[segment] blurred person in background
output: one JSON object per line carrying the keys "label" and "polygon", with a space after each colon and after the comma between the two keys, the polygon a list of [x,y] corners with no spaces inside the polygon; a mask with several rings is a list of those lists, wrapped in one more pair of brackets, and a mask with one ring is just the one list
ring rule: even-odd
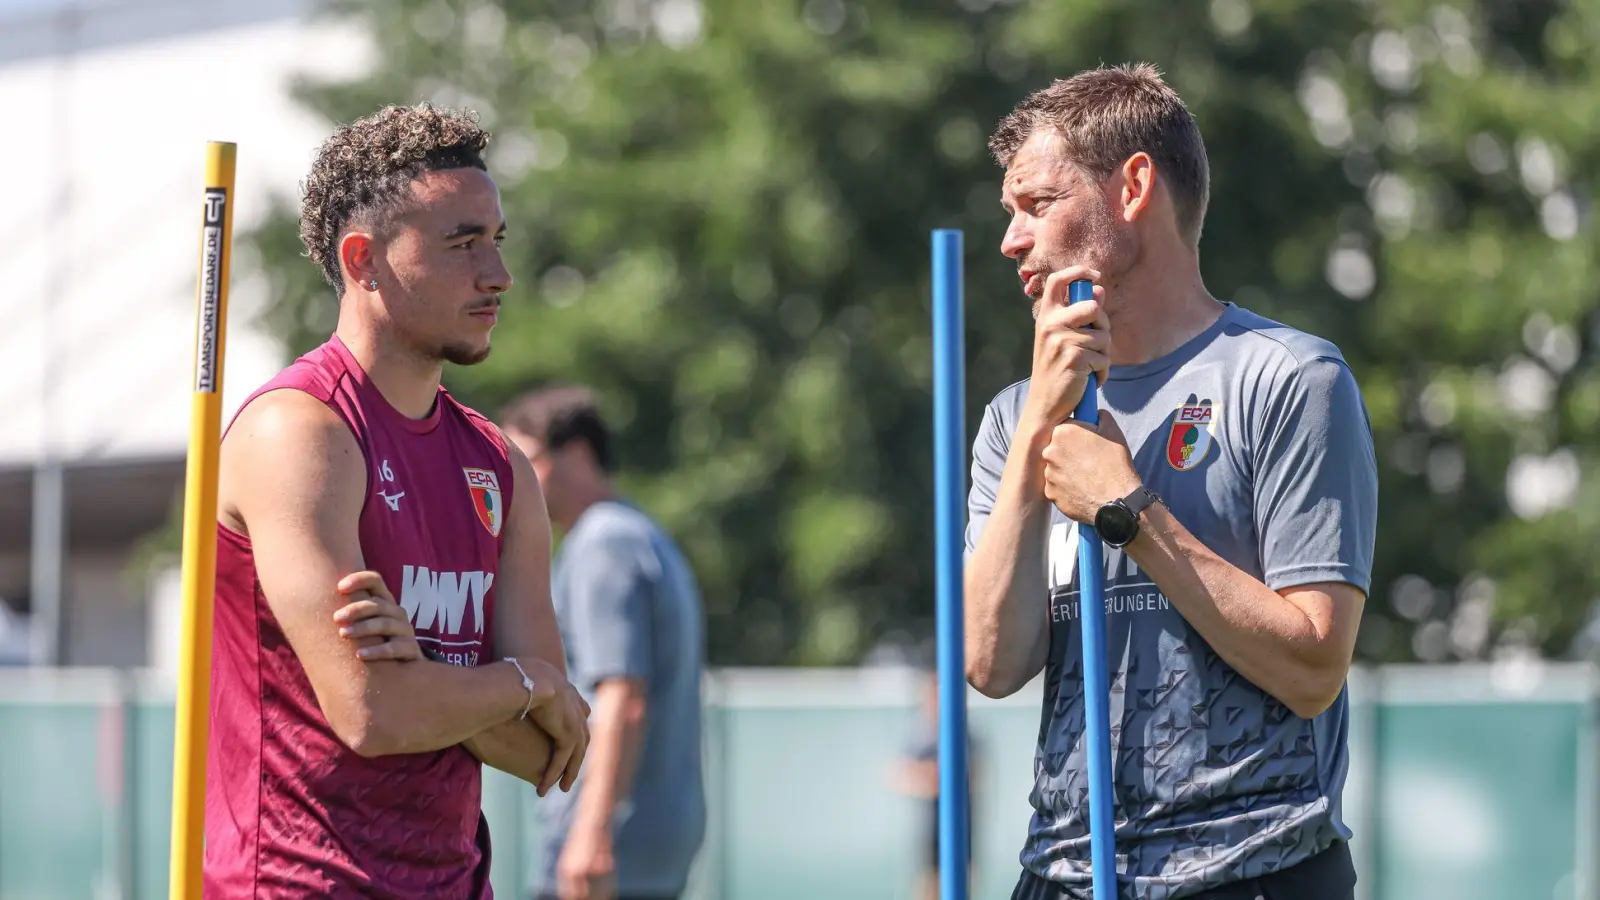
{"label": "blurred person in background", "polygon": [[568,679],[550,594],[550,526],[538,483],[527,461],[486,418],[459,403],[441,385],[443,364],[472,365],[487,358],[500,299],[512,282],[498,247],[505,227],[497,189],[482,160],[488,137],[470,114],[425,106],[388,108],[335,130],[316,154],[301,207],[301,238],[339,300],[336,332],[247,397],[222,439],[219,468],[213,672],[205,815],[204,890],[212,897],[481,898],[489,896],[489,834],[481,803],[483,762],[540,786],[571,788],[582,762],[588,709]]}
{"label": "blurred person in background", "polygon": [[[919,801],[921,822],[920,865],[915,896],[920,900],[938,900],[940,893],[941,848],[939,834],[939,811],[941,792],[939,777],[939,688],[936,668],[925,667],[919,674],[921,680],[915,733],[904,754],[897,762],[893,780],[898,791]],[[969,723],[967,737],[968,787],[969,793],[967,822],[968,840],[966,851],[969,888],[975,877],[972,867],[972,849],[976,841],[973,812],[978,802],[976,774],[979,768],[978,746],[972,737]]]}
{"label": "blurred person in background", "polygon": [[553,593],[572,678],[592,707],[588,759],[572,793],[548,795],[539,807],[544,829],[541,897],[563,900],[664,900],[681,896],[705,834],[706,813],[701,764],[704,625],[697,581],[672,539],[642,510],[620,497],[611,479],[618,466],[612,438],[592,391],[571,385],[534,390],[508,404],[500,425],[529,458],[547,497],[551,518],[563,536],[554,562]]}
{"label": "blurred person in background", "polygon": [[[1198,127],[1176,92],[1148,65],[1094,69],[1039,89],[1000,121],[989,146],[1004,173],[1000,199],[1010,218],[1000,251],[1015,262],[1035,319],[1032,374],[988,403],[974,446],[967,541],[966,620],[968,679],[986,696],[1009,696],[1042,672],[1044,693],[1030,825],[1013,900],[1091,897],[1090,840],[1076,549],[1080,524],[1094,524],[1106,546],[1105,598],[1119,897],[1144,900],[1280,898],[1348,900],[1356,883],[1340,799],[1348,767],[1346,679],[1371,573],[1376,526],[1377,480],[1372,435],[1356,380],[1335,345],[1212,297],[1200,277],[1199,242],[1209,192],[1207,159]],[[1101,386],[1099,427],[1069,421],[1092,372]],[[1068,304],[1068,286],[1079,278],[1094,282],[1094,301]]]}

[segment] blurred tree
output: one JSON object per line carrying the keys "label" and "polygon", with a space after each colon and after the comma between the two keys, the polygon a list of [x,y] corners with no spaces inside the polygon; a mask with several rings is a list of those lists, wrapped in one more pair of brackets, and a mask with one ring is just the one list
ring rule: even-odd
{"label": "blurred tree", "polygon": [[[491,413],[515,392],[547,379],[584,381],[600,389],[622,434],[626,488],[681,538],[703,581],[715,664],[835,664],[856,660],[882,639],[932,630],[928,233],[937,226],[967,231],[969,431],[987,399],[1029,370],[1030,316],[999,247],[998,173],[983,147],[990,126],[1026,92],[1086,66],[1141,58],[1158,64],[1191,105],[1206,135],[1215,179],[1202,259],[1214,293],[1338,342],[1366,391],[1383,465],[1379,556],[1359,653],[1370,661],[1484,656],[1501,637],[1559,652],[1581,626],[1600,588],[1594,451],[1600,418],[1595,281],[1586,180],[1597,169],[1588,132],[1600,110],[1585,47],[1600,28],[1595,2],[1462,5],[1336,0],[1213,0],[1209,4],[878,0],[332,1],[324,12],[365,23],[379,52],[374,69],[356,82],[300,85],[298,95],[331,121],[349,121],[386,103],[468,105],[495,134],[490,161],[512,225],[507,257],[517,278],[488,363],[446,372],[447,384],[467,402]],[[251,242],[273,289],[271,320],[297,353],[324,339],[336,307],[298,243],[290,197]]]}

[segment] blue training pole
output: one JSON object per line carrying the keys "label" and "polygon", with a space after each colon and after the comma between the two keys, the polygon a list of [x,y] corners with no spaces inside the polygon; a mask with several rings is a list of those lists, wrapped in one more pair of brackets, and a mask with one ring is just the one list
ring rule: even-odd
{"label": "blue training pole", "polygon": [[939,828],[941,900],[966,900],[968,895],[967,850],[969,838],[968,766],[963,621],[965,438],[962,231],[945,229],[933,231],[932,280],[935,476],[937,662],[939,694]]}
{"label": "blue training pole", "polygon": [[[1106,646],[1103,545],[1094,526],[1082,525],[1079,530],[1080,614],[1085,701],[1085,733],[1089,779],[1091,854],[1094,900],[1116,900],[1116,877],[1113,802],[1110,752],[1109,681]],[[1077,420],[1092,425],[1098,424],[1098,393],[1095,375],[1091,377],[1074,415]],[[1069,287],[1069,304],[1093,299],[1093,287],[1090,281],[1075,281]]]}

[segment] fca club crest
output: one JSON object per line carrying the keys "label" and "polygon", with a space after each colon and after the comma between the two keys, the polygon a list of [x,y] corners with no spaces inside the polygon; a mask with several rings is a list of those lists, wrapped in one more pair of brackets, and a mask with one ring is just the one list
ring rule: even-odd
{"label": "fca club crest", "polygon": [[496,537],[500,534],[505,518],[504,504],[496,473],[491,470],[464,468],[463,470],[479,519],[492,535]]}
{"label": "fca club crest", "polygon": [[1210,400],[1197,400],[1196,395],[1191,394],[1186,403],[1177,410],[1167,444],[1167,461],[1178,471],[1188,471],[1199,465],[1205,458],[1212,444],[1212,430],[1216,408]]}

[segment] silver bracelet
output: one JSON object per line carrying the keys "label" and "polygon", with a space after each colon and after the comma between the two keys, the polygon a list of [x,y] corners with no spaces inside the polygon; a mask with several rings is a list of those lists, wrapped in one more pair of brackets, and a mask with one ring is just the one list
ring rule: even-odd
{"label": "silver bracelet", "polygon": [[514,657],[507,657],[503,660],[512,664],[522,677],[522,685],[528,692],[528,699],[524,709],[519,717],[519,720],[526,719],[530,712],[534,699],[535,684],[525,671],[518,660]]}

